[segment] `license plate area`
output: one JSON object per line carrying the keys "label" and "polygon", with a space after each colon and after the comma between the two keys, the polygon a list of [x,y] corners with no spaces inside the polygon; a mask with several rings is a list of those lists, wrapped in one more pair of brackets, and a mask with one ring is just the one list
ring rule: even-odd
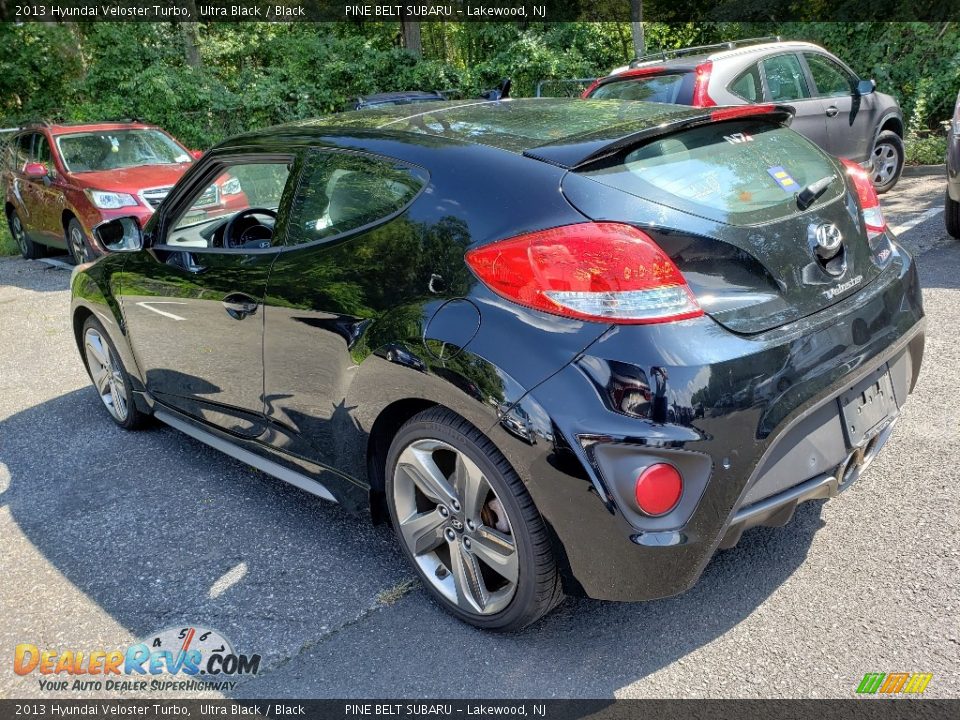
{"label": "license plate area", "polygon": [[898,408],[888,367],[885,365],[839,397],[838,401],[848,447],[855,448],[862,446],[883,429],[892,417],[897,414]]}

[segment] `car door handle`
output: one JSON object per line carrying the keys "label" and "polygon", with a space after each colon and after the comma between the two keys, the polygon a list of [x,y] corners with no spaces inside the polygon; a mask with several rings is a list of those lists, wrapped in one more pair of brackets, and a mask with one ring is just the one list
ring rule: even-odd
{"label": "car door handle", "polygon": [[830,106],[826,109],[825,114],[829,117],[833,117],[835,116],[840,112],[836,106]]}
{"label": "car door handle", "polygon": [[225,297],[222,301],[222,303],[228,315],[237,320],[241,320],[246,317],[255,313],[259,306],[258,302],[252,298],[242,293],[233,293]]}

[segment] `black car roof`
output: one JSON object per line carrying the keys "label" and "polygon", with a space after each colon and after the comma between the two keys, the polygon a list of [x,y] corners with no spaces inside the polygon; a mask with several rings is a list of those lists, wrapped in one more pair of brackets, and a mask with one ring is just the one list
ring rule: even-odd
{"label": "black car roof", "polygon": [[[424,135],[442,143],[482,145],[532,157],[565,167],[573,167],[594,158],[606,148],[618,146],[631,139],[664,132],[696,122],[710,122],[712,110],[669,104],[613,100],[588,100],[564,98],[532,98],[502,101],[448,101],[419,106],[389,106],[342,113],[270,128],[228,140],[221,147],[281,144],[306,144],[331,136],[386,138],[420,144]],[[775,114],[787,117],[789,113],[777,107]]]}

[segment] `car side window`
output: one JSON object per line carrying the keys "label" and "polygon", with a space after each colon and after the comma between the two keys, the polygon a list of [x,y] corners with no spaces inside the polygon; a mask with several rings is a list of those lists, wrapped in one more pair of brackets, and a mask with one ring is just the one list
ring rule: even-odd
{"label": "car side window", "polygon": [[749,102],[759,102],[762,98],[762,85],[758,67],[756,65],[752,65],[740,75],[730,84],[729,89],[732,93]]}
{"label": "car side window", "polygon": [[764,59],[762,63],[771,101],[792,101],[810,98],[811,96],[799,58],[793,54],[785,54]]}
{"label": "car side window", "polygon": [[820,54],[806,53],[804,55],[819,96],[832,97],[851,96],[855,84],[853,78],[839,65],[829,58]]}
{"label": "car side window", "polygon": [[201,248],[262,249],[272,247],[274,229],[293,164],[293,158],[279,160],[274,158],[269,161],[257,162],[241,162],[221,165],[212,181],[196,192],[171,226],[166,238],[166,245],[172,247]]}
{"label": "car side window", "polygon": [[298,245],[334,237],[387,219],[407,206],[427,183],[428,177],[426,171],[390,159],[347,152],[328,151],[312,153],[309,157],[291,207],[286,244]]}
{"label": "car side window", "polygon": [[36,133],[26,133],[19,136],[16,141],[16,145],[14,153],[15,157],[14,161],[16,170],[21,173],[25,166],[30,160],[33,141]]}
{"label": "car side window", "polygon": [[52,169],[52,158],[49,143],[44,135],[38,134],[35,139],[32,157],[34,162],[40,162],[47,166],[48,169]]}

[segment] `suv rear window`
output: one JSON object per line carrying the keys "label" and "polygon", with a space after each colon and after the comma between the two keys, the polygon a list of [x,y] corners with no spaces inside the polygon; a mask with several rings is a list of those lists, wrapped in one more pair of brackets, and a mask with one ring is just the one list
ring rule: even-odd
{"label": "suv rear window", "polygon": [[[712,123],[657,139],[627,153],[616,165],[584,173],[596,181],[656,202],[730,224],[749,224],[768,221],[797,212],[794,195],[808,184],[837,173],[827,156],[799,134],[772,122],[750,120]],[[817,203],[823,203],[836,197],[842,192],[843,182],[835,182]]]}
{"label": "suv rear window", "polygon": [[612,81],[600,86],[590,95],[590,99],[610,99],[653,102],[688,105],[692,104],[693,84],[693,73],[671,73],[667,74],[635,77]]}

